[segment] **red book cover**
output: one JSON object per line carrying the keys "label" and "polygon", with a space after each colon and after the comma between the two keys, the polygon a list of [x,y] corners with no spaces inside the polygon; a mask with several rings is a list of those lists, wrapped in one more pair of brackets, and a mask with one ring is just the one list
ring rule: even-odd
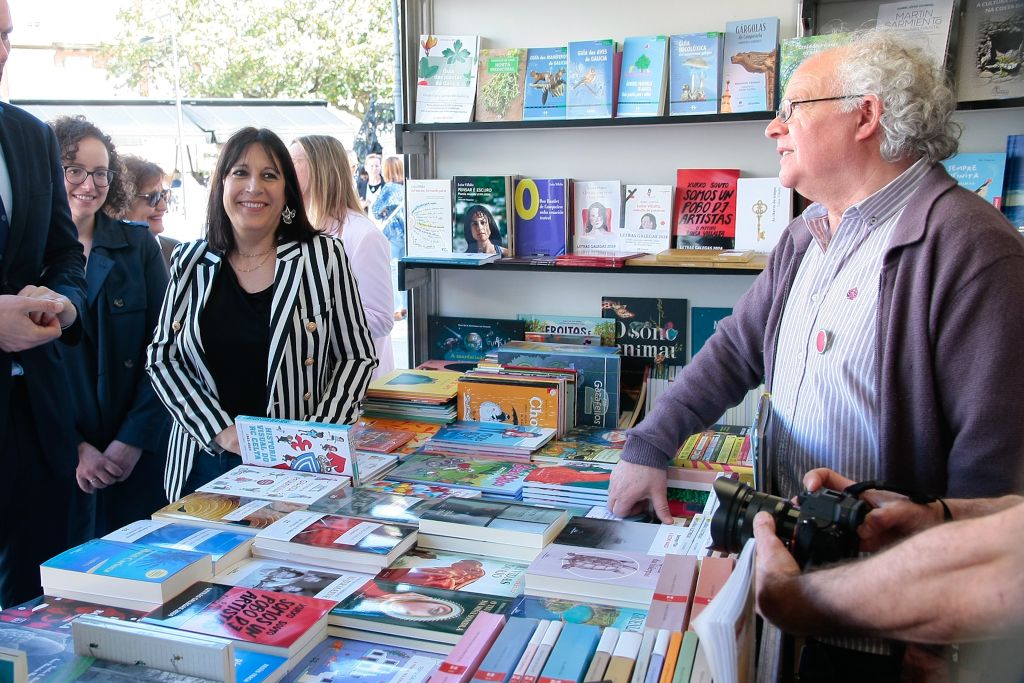
{"label": "red book cover", "polygon": [[144,612],[107,606],[60,597],[40,596],[28,602],[0,611],[0,623],[16,625],[41,630],[70,632],[72,621],[79,616],[85,614],[101,616],[128,621],[137,621],[144,616]]}
{"label": "red book cover", "polygon": [[677,169],[675,213],[675,247],[681,249],[733,249],[735,244],[736,196],[739,174],[738,169]]}

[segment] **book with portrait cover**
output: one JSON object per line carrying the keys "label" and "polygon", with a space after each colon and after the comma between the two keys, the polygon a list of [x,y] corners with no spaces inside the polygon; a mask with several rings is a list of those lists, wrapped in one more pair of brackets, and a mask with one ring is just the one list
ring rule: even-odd
{"label": "book with portrait cover", "polygon": [[780,21],[777,16],[727,22],[725,31],[720,113],[764,111],[775,110],[776,80]]}
{"label": "book with portrait cover", "polygon": [[510,598],[516,598],[522,594],[525,580],[526,563],[494,558],[481,555],[468,555],[416,547],[400,557],[388,567],[377,574],[378,578],[386,581]]}
{"label": "book with portrait cover", "polygon": [[522,321],[491,318],[448,317],[429,315],[427,323],[428,339],[428,358],[442,360],[469,361],[479,361],[491,350],[501,346],[511,340],[524,340],[525,326]]}
{"label": "book with portrait cover", "polygon": [[515,179],[514,197],[516,256],[521,258],[540,257],[553,257],[566,253],[568,243],[569,215],[569,181],[564,178],[519,178]]}
{"label": "book with portrait cover", "polygon": [[672,205],[673,189],[671,185],[624,185],[624,192],[622,225],[619,237],[619,247],[624,250],[655,254],[671,247],[672,231]]}
{"label": "book with portrait cover", "polygon": [[648,35],[626,37],[623,42],[621,70],[619,81],[616,117],[660,116],[665,114],[665,101],[667,69],[666,64],[668,45],[667,35]]}
{"label": "book with portrait cover", "polygon": [[476,88],[479,36],[420,35],[419,52],[416,70],[416,90],[415,123],[459,123],[471,121]]}
{"label": "book with portrait cover", "polygon": [[966,0],[962,4],[964,11],[959,40],[957,65],[957,99],[961,102],[1019,97],[1024,97],[1024,67],[1021,62],[1021,37],[1024,32],[1024,5],[1018,0]]}
{"label": "book with portrait cover", "polygon": [[737,184],[740,173],[738,169],[677,169],[674,224],[675,247],[679,249],[733,249],[735,241],[736,203]]}
{"label": "book with portrait cover", "polygon": [[724,35],[720,32],[708,32],[672,35],[669,39],[669,69],[668,102],[668,115],[716,114],[719,107],[719,85]]}
{"label": "book with portrait cover", "polygon": [[475,116],[475,121],[519,121],[523,118],[524,89],[526,72],[527,50],[520,48],[481,48],[479,52],[479,70],[477,80],[477,90]]}
{"label": "book with portrait cover", "polygon": [[505,616],[511,608],[513,602],[507,598],[483,595],[373,579],[331,611],[329,621],[331,625],[360,630],[368,641],[377,632],[422,640],[455,644],[470,626],[477,614],[484,611]]}
{"label": "book with portrait cover", "polygon": [[605,605],[578,599],[525,596],[517,600],[510,615],[515,616],[583,624],[590,624],[606,628],[613,627],[625,632],[642,632],[647,615],[646,609]]}
{"label": "book with portrait cover", "polygon": [[688,299],[637,297],[624,297],[602,296],[602,317],[614,319],[616,328],[616,343],[620,350],[624,368],[634,367],[638,364],[686,365]]}
{"label": "book with portrait cover", "polygon": [[243,464],[313,473],[345,475],[358,480],[356,464],[350,453],[350,425],[332,424],[275,418],[239,415],[235,420],[241,456]]}
{"label": "book with portrait cover", "polygon": [[613,254],[619,252],[619,233],[621,226],[621,212],[622,196],[621,184],[617,179],[607,181],[574,181],[573,186],[573,254],[592,255]]}
{"label": "book with portrait cover", "polygon": [[777,244],[783,232],[792,220],[793,202],[793,190],[782,186],[777,176],[764,178],[738,178],[737,185],[735,239],[734,249],[739,250],[769,253]]}
{"label": "book with portrait cover", "polygon": [[453,197],[455,216],[453,232],[452,251],[456,253],[483,253],[482,248],[490,254],[492,247],[499,258],[513,255],[513,234],[510,221],[511,176],[456,176],[453,180]]}
{"label": "book with portrait cover", "polygon": [[946,170],[957,182],[960,186],[978,195],[1001,210],[1003,203],[1002,196],[1007,155],[1003,152],[993,152],[991,153],[959,153],[942,161]]}
{"label": "book with portrait cover", "polygon": [[453,224],[452,213],[452,185],[449,179],[410,179],[405,181],[406,197],[406,214],[407,256],[416,257],[451,256],[452,252]]}
{"label": "book with portrait cover", "polygon": [[345,638],[328,637],[295,666],[288,679],[294,683],[341,683],[355,680],[359,683],[425,683],[435,671],[443,659],[441,655],[398,645],[383,645]]}
{"label": "book with portrait cover", "polygon": [[529,48],[527,52],[527,70],[524,86],[525,94],[523,120],[548,119],[566,119],[566,85],[567,47],[563,45],[556,47]]}
{"label": "book with portrait cover", "polygon": [[418,454],[410,457],[388,474],[389,480],[426,484],[439,484],[478,490],[488,494],[517,498],[521,497],[523,481],[529,472],[536,468],[535,464],[524,462],[508,462],[488,457],[475,458],[468,456]]}
{"label": "book with portrait cover", "polygon": [[253,558],[240,563],[225,572],[219,573],[213,578],[212,583],[224,585],[255,588],[261,590],[300,595],[339,602],[364,584],[373,574],[325,568],[297,563],[291,560],[274,560]]}

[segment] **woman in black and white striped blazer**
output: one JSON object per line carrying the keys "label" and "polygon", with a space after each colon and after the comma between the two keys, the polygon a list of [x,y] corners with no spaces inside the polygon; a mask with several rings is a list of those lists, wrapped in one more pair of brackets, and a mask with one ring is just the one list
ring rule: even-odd
{"label": "woman in black and white striped blazer", "polygon": [[169,500],[175,500],[240,463],[234,417],[244,414],[335,423],[353,423],[377,361],[356,285],[341,242],[319,234],[308,221],[289,151],[275,134],[265,129],[245,128],[226,142],[211,180],[206,239],[180,245],[172,257],[171,278],[147,361],[155,390],[174,417],[164,482]]}

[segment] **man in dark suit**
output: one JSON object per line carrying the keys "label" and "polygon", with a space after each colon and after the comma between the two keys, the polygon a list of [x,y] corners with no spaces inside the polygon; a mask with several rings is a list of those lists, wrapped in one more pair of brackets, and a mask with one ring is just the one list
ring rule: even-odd
{"label": "man in dark suit", "polygon": [[[38,565],[68,547],[68,506],[77,458],[72,409],[54,340],[75,344],[81,332],[76,312],[84,306],[84,259],[67,203],[57,141],[49,127],[15,106],[0,104],[0,317],[0,469],[4,482],[0,491],[0,605],[6,608],[41,594]],[[10,50],[11,16],[7,0],[0,0],[0,78]]]}

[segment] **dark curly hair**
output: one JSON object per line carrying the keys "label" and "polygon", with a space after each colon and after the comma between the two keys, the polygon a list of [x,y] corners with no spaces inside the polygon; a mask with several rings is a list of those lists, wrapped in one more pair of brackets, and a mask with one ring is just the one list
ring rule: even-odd
{"label": "dark curly hair", "polygon": [[65,115],[57,118],[49,123],[56,135],[59,143],[62,163],[72,163],[78,151],[79,143],[86,138],[94,138],[100,141],[106,149],[109,157],[108,167],[114,174],[109,186],[107,197],[101,209],[110,216],[117,217],[126,209],[130,201],[129,192],[126,184],[124,167],[110,136],[106,135],[94,124],[81,115]]}

